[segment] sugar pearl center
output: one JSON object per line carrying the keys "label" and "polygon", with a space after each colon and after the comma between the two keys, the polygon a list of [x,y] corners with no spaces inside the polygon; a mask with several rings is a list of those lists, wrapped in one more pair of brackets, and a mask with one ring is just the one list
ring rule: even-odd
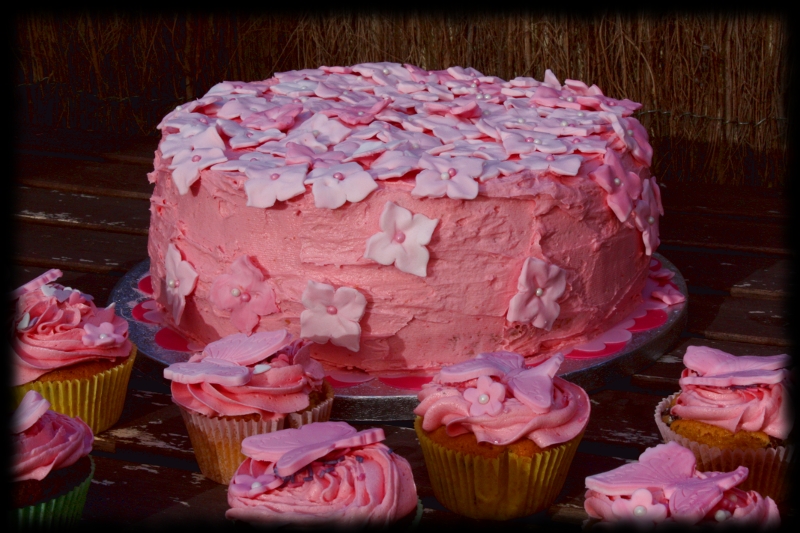
{"label": "sugar pearl center", "polygon": [[276,173],[273,173],[270,177],[272,181],[277,180],[280,178],[280,175]]}
{"label": "sugar pearl center", "polygon": [[334,306],[328,306],[326,309],[327,313],[331,315],[334,315],[338,313],[338,309]]}
{"label": "sugar pearl center", "polygon": [[192,163],[193,162],[199,162],[201,160],[201,156],[197,155],[196,155],[191,158]]}
{"label": "sugar pearl center", "polygon": [[336,172],[333,176],[335,179],[340,180],[340,181],[344,179],[344,175],[340,172]]}
{"label": "sugar pearl center", "polygon": [[405,241],[406,237],[406,236],[403,232],[399,231],[397,232],[396,232],[393,238],[394,241],[401,244]]}
{"label": "sugar pearl center", "polygon": [[633,514],[636,516],[644,516],[647,514],[647,510],[644,506],[640,505],[637,505],[633,510]]}
{"label": "sugar pearl center", "polygon": [[241,294],[241,293],[240,289],[236,288],[233,288],[231,291],[231,295],[235,297],[239,297]]}
{"label": "sugar pearl center", "polygon": [[537,288],[535,292],[536,296],[540,297],[543,295],[544,291],[542,288]]}
{"label": "sugar pearl center", "polygon": [[108,335],[105,333],[101,333],[99,336],[100,339],[104,339],[108,338]]}
{"label": "sugar pearl center", "polygon": [[478,398],[478,402],[481,404],[485,404],[489,402],[489,396],[486,394],[481,394]]}
{"label": "sugar pearl center", "polygon": [[715,514],[715,520],[719,522],[725,521],[726,520],[731,516],[730,512],[727,511],[722,509],[719,509]]}
{"label": "sugar pearl center", "polygon": [[614,178],[613,182],[614,182],[615,185],[619,185],[621,184],[621,180],[618,178]]}
{"label": "sugar pearl center", "polygon": [[655,223],[655,221],[654,217],[650,216],[647,220],[650,225],[651,223],[651,225]]}
{"label": "sugar pearl center", "polygon": [[180,283],[179,280],[170,279],[167,283],[168,287],[173,289],[178,287]]}

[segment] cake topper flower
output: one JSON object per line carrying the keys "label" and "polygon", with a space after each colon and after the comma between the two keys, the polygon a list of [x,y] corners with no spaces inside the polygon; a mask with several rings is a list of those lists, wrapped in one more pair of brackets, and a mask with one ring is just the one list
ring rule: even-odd
{"label": "cake topper flower", "polygon": [[624,170],[618,157],[613,150],[607,150],[604,157],[604,164],[588,175],[608,193],[606,200],[607,204],[615,214],[620,222],[625,222],[631,214],[633,207],[633,199],[639,198],[642,191],[642,180],[635,174]]}
{"label": "cake topper flower", "polygon": [[361,329],[359,322],[363,315],[366,307],[366,298],[354,288],[348,287],[341,287],[337,289],[330,285],[309,280],[306,290],[302,293],[302,302],[306,309],[300,314],[301,328],[300,338],[305,338],[321,344],[329,341],[335,345],[344,347],[354,352],[359,351]]}
{"label": "cake topper flower", "polygon": [[419,167],[423,169],[416,177],[416,184],[411,194],[418,197],[434,197],[438,198],[446,196],[456,199],[473,199],[477,197],[479,188],[476,178],[481,174],[484,163],[480,160],[463,157],[448,158],[444,157],[436,157],[425,154],[419,159]]}
{"label": "cake topper flower", "polygon": [[221,148],[200,148],[182,151],[176,154],[168,167],[172,170],[172,179],[181,195],[185,195],[189,189],[199,177],[201,171],[217,163],[228,161]]}
{"label": "cake topper flower", "polygon": [[431,219],[421,214],[413,214],[408,210],[389,201],[385,205],[380,218],[380,227],[382,231],[371,236],[367,241],[364,257],[385,265],[394,264],[399,270],[422,277],[427,277],[427,265],[429,258],[429,253],[426,246],[430,242],[434,229],[438,223],[438,219]]}
{"label": "cake topper flower", "polygon": [[229,137],[228,142],[231,148],[238,149],[256,146],[264,142],[272,140],[280,140],[286,136],[283,132],[274,128],[261,131],[243,127],[232,120],[218,119],[217,124],[218,128]]}
{"label": "cake topper flower", "polygon": [[375,179],[385,179],[401,177],[410,172],[418,168],[419,157],[407,151],[396,150],[384,151],[377,159],[375,159],[370,167],[369,172]]}
{"label": "cake topper flower", "polygon": [[327,152],[319,153],[304,145],[291,142],[286,144],[286,153],[285,160],[287,165],[304,164],[308,165],[313,168],[327,168],[341,163],[349,155],[341,151],[333,150]]}
{"label": "cake topper flower", "polygon": [[263,274],[251,261],[247,254],[237,258],[230,266],[227,272],[219,275],[213,280],[209,297],[212,304],[219,309],[231,312],[231,323],[240,331],[244,333],[251,333],[258,323],[259,317],[277,312],[278,308],[275,302],[274,290],[264,278]]}
{"label": "cake topper flower", "polygon": [[307,173],[307,164],[301,164],[270,168],[247,168],[245,172],[248,178],[244,185],[247,201],[247,206],[266,208],[272,207],[276,201],[284,201],[301,194],[305,192],[305,180]]}
{"label": "cake topper flower", "polygon": [[370,174],[362,169],[358,163],[352,162],[344,164],[332,166],[328,168],[318,168],[309,173],[306,182],[311,183],[315,206],[319,208],[335,209],[342,206],[347,201],[358,202],[364,199],[373,191],[379,187]]}
{"label": "cake topper flower", "polygon": [[663,215],[663,209],[660,199],[660,191],[654,177],[642,181],[642,191],[641,198],[636,204],[634,211],[634,225],[641,231],[646,250],[646,255],[652,255],[660,243],[659,236],[659,215]]}
{"label": "cake topper flower", "polygon": [[641,521],[650,525],[664,521],[667,516],[667,506],[658,502],[654,501],[653,494],[645,488],[635,490],[631,495],[629,499],[620,498],[613,501],[611,508],[614,515],[621,519],[632,519],[636,521]]}
{"label": "cake topper flower", "polygon": [[257,171],[275,168],[284,164],[283,160],[264,153],[259,152],[245,152],[237,159],[232,159],[212,166],[210,170],[221,171],[235,171],[246,174],[248,169]]}
{"label": "cake topper flower", "polygon": [[645,165],[650,166],[652,159],[652,147],[650,146],[647,132],[638,120],[631,118],[624,118],[618,117],[616,113],[606,113],[603,116],[610,120],[613,130],[628,149],[636,160]]}
{"label": "cake topper flower", "polygon": [[549,171],[556,174],[570,176],[577,176],[583,157],[575,155],[569,155],[555,156],[551,154],[546,155],[537,153],[533,153],[519,160],[519,164],[531,170],[536,170]]}
{"label": "cake topper flower", "polygon": [[507,319],[511,322],[531,323],[534,327],[551,330],[553,323],[560,313],[560,306],[556,301],[564,293],[566,286],[566,271],[553,264],[549,264],[537,258],[530,257],[525,260],[518,282],[518,293],[510,300]]}
{"label": "cake topper flower", "polygon": [[495,416],[502,411],[502,403],[505,398],[505,388],[503,384],[493,381],[489,376],[478,376],[476,388],[467,388],[463,393],[464,399],[470,402],[469,412],[471,416],[480,416],[484,414],[491,416]]}
{"label": "cake topper flower", "polygon": [[124,325],[120,327],[121,331],[116,331],[114,325],[109,322],[103,322],[97,326],[90,323],[86,323],[83,328],[85,332],[81,339],[84,345],[91,347],[112,346],[117,346],[123,344],[126,340],[124,333],[127,329],[127,322],[124,322]]}
{"label": "cake topper flower", "polygon": [[174,244],[170,242],[165,257],[165,277],[164,281],[168,306],[171,310],[175,324],[179,324],[185,305],[185,297],[192,293],[195,287],[198,276],[196,272],[189,262],[183,260],[180,252]]}

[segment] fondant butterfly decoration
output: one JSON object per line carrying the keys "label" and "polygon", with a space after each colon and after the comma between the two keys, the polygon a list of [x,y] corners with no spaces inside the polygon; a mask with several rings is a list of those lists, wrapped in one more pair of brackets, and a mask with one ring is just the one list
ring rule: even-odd
{"label": "fondant butterfly decoration", "polygon": [[522,356],[515,353],[504,351],[479,354],[476,358],[444,368],[440,371],[438,381],[448,383],[469,381],[484,376],[495,376],[512,391],[515,398],[527,406],[535,413],[546,413],[552,405],[553,391],[553,378],[564,359],[562,353],[557,353],[537,366],[527,367]]}
{"label": "fondant butterfly decoration", "polygon": [[673,441],[647,450],[640,456],[638,463],[627,464],[611,471],[586,477],[586,488],[611,496],[631,496],[636,490],[644,488],[652,493],[661,492],[669,502],[668,506],[671,517],[676,520],[695,523],[702,519],[724,497],[724,492],[738,485],[748,477],[748,468],[741,466],[731,472],[726,473],[716,472],[703,473],[695,471],[696,461],[694,453]]}
{"label": "fondant butterfly decoration", "polygon": [[766,385],[779,383],[785,380],[789,374],[786,369],[791,360],[788,354],[769,356],[735,356],[722,351],[707,347],[697,346],[689,346],[683,360],[686,369],[680,379],[680,386],[690,385],[724,387],[760,384]]}

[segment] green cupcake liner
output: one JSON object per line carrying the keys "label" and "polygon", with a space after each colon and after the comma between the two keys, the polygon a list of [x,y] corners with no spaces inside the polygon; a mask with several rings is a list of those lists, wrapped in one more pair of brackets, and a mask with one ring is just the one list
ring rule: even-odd
{"label": "green cupcake liner", "polygon": [[90,455],[91,470],[89,476],[77,486],[67,493],[55,498],[38,504],[16,509],[16,520],[12,519],[20,530],[28,529],[51,530],[75,526],[81,518],[85,504],[87,495],[95,469],[95,464]]}

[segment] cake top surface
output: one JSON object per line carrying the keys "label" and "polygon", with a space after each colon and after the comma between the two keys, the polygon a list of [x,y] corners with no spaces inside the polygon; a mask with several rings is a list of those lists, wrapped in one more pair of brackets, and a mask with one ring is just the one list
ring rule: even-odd
{"label": "cake top surface", "polygon": [[576,176],[587,161],[597,161],[585,171],[604,168],[594,179],[610,193],[609,206],[626,220],[648,177],[623,171],[618,159],[628,153],[640,167],[649,167],[653,155],[646,130],[631,114],[642,105],[605,96],[597,86],[574,80],[559,81],[548,69],[543,82],[524,76],[507,81],[462,67],[428,71],[415,66],[385,62],[282,72],[267,80],[255,82],[221,82],[199,99],[179,106],[162,120],[161,157],[171,158],[172,178],[180,193],[185,195],[204,169],[247,177],[244,186],[249,206],[266,208],[306,192],[305,184],[310,184],[316,207],[334,209],[348,202],[359,202],[377,188],[380,180],[397,179],[413,180],[412,196],[473,199],[479,194],[506,196],[520,193],[497,179],[522,173],[538,175]]}
{"label": "cake top surface", "polygon": [[91,296],[74,289],[53,282],[63,275],[59,269],[51,269],[12,292],[12,298],[16,300],[12,341],[12,359],[14,367],[12,385],[20,385],[30,382],[55,369],[90,360],[124,358],[130,354],[132,346],[128,338],[128,323],[117,315],[113,303],[104,309],[96,307]]}
{"label": "cake top surface", "polygon": [[11,427],[13,456],[11,462],[12,477],[14,481],[32,480],[42,480],[53,470],[70,466],[84,456],[88,455],[92,450],[93,436],[91,429],[79,418],[72,418],[50,410],[50,403],[37,392],[32,390],[27,392],[13,415]]}
{"label": "cake top surface", "polygon": [[776,504],[769,497],[765,498],[753,491],[746,492],[736,487],[748,478],[748,468],[741,466],[731,472],[700,472],[696,470],[696,460],[693,452],[673,441],[644,450],[638,462],[623,465],[613,470],[587,477],[585,481],[587,490],[584,507],[591,517],[611,521],[628,521],[644,526],[670,521],[694,524],[704,520],[721,522],[729,520],[740,523],[776,526],[780,520]]}
{"label": "cake top surface", "polygon": [[563,356],[559,352],[535,366],[527,367],[522,356],[509,352],[480,353],[476,358],[443,368],[419,393],[420,404],[413,412],[423,417],[422,428],[429,432],[443,425],[450,437],[472,432],[478,441],[502,445],[528,438],[542,448],[569,441],[581,433],[588,422],[590,406],[586,392],[581,388],[554,375],[563,361]]}

